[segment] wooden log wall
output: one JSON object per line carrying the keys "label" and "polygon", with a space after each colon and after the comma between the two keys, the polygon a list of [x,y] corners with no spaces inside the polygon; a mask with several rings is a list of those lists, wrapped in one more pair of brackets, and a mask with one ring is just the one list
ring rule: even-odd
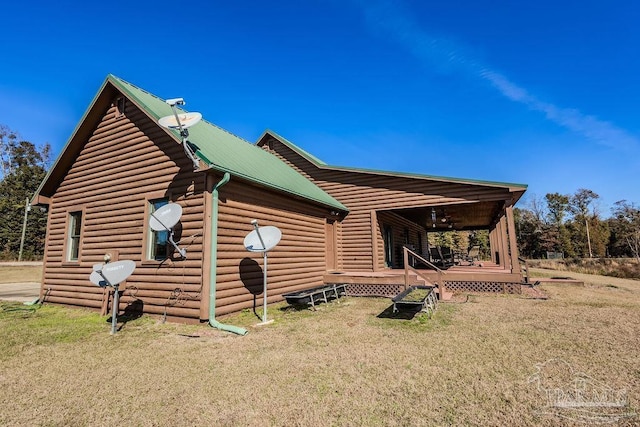
{"label": "wooden log wall", "polygon": [[[198,319],[200,304],[204,205],[203,200],[205,180],[204,173],[193,173],[191,163],[185,156],[181,147],[143,113],[127,100],[124,116],[116,118],[116,110],[113,105],[107,110],[87,141],[72,141],[84,145],[53,197],[49,207],[47,236],[43,280],[43,293],[47,294],[46,302],[97,308],[106,311],[107,292],[88,281],[94,264],[103,262],[103,255],[110,252],[113,261],[128,259],[135,261],[137,265],[135,272],[119,289],[125,289],[120,306],[121,311],[134,301],[146,312],[176,317]],[[180,204],[183,209],[180,234],[174,237],[187,251],[187,260],[168,260],[162,262],[146,260],[145,242],[148,231],[145,210],[150,198],[164,198]],[[66,230],[70,212],[82,211],[82,227],[78,262],[66,261]]]}
{"label": "wooden log wall", "polygon": [[325,225],[328,209],[317,207],[305,202],[241,182],[233,179],[220,190],[218,233],[217,291],[216,313],[222,315],[249,308],[261,312],[263,293],[263,257],[261,253],[248,252],[243,245],[244,237],[254,229],[250,221],[257,218],[260,226],[274,225],[282,231],[282,241],[268,253],[268,303],[282,300],[281,294],[321,285],[327,268],[325,256]]}
{"label": "wooden log wall", "polygon": [[[384,210],[408,208],[419,206],[433,206],[469,202],[509,200],[511,196],[507,188],[473,185],[468,184],[362,172],[345,171],[329,167],[319,168],[296,152],[276,139],[270,139],[261,147],[271,152],[312,180],[320,187],[345,205],[351,211],[342,223],[343,270],[348,271],[372,271],[384,265],[384,252],[382,244],[377,247],[376,256],[373,256],[371,210]],[[376,235],[381,231],[373,230]]]}
{"label": "wooden log wall", "polygon": [[[425,229],[401,216],[390,212],[379,211],[377,215],[378,221],[378,229],[382,230],[385,224],[391,226],[393,242],[393,251],[392,255],[393,263],[392,268],[404,268],[403,247],[406,244],[413,246],[417,253],[429,260],[429,256],[425,256],[427,249],[426,247],[427,237]],[[378,243],[378,247],[385,247],[381,233],[377,235]],[[384,261],[384,251],[383,253],[382,261]],[[422,248],[418,243],[422,242]],[[408,233],[408,243],[407,238],[406,233]]]}

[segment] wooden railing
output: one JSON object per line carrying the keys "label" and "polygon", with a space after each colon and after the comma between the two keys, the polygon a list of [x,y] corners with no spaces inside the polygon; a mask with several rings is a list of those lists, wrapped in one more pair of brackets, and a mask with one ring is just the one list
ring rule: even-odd
{"label": "wooden railing", "polygon": [[431,284],[432,278],[426,276],[419,270],[413,267],[410,262],[411,258],[417,260],[425,264],[429,268],[437,272],[436,284],[440,290],[442,297],[442,293],[444,290],[444,282],[442,276],[447,273],[415,252],[406,247],[403,247],[404,275],[405,289],[409,288],[409,272],[410,270],[429,283]]}
{"label": "wooden railing", "polygon": [[521,270],[523,275],[524,281],[524,283],[529,283],[529,279],[528,264],[527,260],[520,257],[518,257],[518,261],[520,262],[521,266]]}

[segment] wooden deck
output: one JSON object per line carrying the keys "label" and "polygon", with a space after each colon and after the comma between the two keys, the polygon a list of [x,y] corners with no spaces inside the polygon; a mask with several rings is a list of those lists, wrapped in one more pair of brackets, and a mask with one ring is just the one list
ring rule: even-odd
{"label": "wooden deck", "polygon": [[523,280],[522,275],[510,271],[490,262],[482,262],[475,265],[455,265],[446,270],[419,269],[415,272],[409,270],[405,276],[405,269],[387,269],[375,272],[365,271],[335,271],[324,275],[323,279],[326,284],[339,283],[348,285],[348,290],[350,295],[394,296],[411,285],[432,285],[437,286],[438,292],[442,294],[441,299],[446,299],[452,292],[463,291],[513,293],[520,293],[520,284]]}

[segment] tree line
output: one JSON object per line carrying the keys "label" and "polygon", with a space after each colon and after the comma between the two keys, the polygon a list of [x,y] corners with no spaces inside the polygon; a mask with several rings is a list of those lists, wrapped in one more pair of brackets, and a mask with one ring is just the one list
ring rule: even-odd
{"label": "tree line", "polygon": [[519,251],[522,257],[539,259],[558,254],[566,258],[583,257],[635,257],[640,263],[640,206],[626,200],[617,201],[611,209],[611,215],[605,218],[597,203],[600,195],[588,189],[579,189],[573,194],[548,193],[542,199],[533,197],[525,208],[515,208],[514,213]]}
{"label": "tree line", "polygon": [[[49,144],[38,146],[21,138],[19,134],[0,124],[0,260],[13,260],[18,259],[22,245],[22,259],[40,259],[43,255],[46,230],[46,213],[38,208],[31,208],[29,202],[45,176],[50,164],[50,148]],[[25,212],[27,226],[25,230],[24,239],[22,239],[22,231],[25,224]]]}

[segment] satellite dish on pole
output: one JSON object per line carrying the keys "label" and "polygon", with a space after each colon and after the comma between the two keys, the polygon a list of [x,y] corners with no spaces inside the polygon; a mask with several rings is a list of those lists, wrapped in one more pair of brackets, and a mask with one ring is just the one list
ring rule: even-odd
{"label": "satellite dish on pole", "polygon": [[254,219],[250,222],[254,226],[254,230],[247,235],[244,240],[244,245],[247,250],[251,252],[263,252],[263,313],[262,322],[258,325],[263,325],[273,322],[267,320],[267,253],[277,245],[281,239],[282,233],[277,227],[273,226],[258,227],[258,221]]}
{"label": "satellite dish on pole", "polygon": [[90,281],[95,284],[103,288],[109,286],[114,288],[114,300],[112,310],[112,325],[111,334],[116,334],[117,315],[119,304],[119,284],[127,279],[132,274],[136,267],[135,262],[130,260],[123,260],[105,264],[94,264],[92,273],[90,275]]}
{"label": "satellite dish on pole", "polygon": [[196,124],[202,119],[202,114],[195,112],[178,112],[175,105],[185,105],[184,99],[180,98],[175,98],[173,99],[167,99],[165,102],[172,107],[173,115],[166,116],[159,119],[158,122],[160,126],[173,130],[178,130],[182,139],[182,143],[184,151],[188,158],[192,161],[195,171],[199,170],[199,162],[192,147],[189,144],[187,139],[189,135],[188,128]]}
{"label": "satellite dish on pole", "polygon": [[274,226],[257,227],[257,223],[256,221],[255,229],[246,236],[244,240],[244,245],[247,250],[251,252],[266,252],[274,248],[279,242],[282,236],[281,230]]}
{"label": "satellite dish on pole", "polygon": [[151,213],[149,224],[150,228],[154,231],[169,231],[169,241],[180,254],[182,258],[186,258],[186,250],[179,247],[173,239],[174,232],[173,227],[177,224],[181,217],[182,213],[182,208],[179,204],[173,203],[169,203]]}

